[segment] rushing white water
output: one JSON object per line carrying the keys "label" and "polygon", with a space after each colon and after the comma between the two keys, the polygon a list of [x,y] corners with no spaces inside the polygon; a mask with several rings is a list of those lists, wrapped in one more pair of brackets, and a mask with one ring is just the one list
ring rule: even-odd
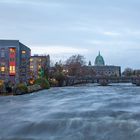
{"label": "rushing white water", "polygon": [[87,85],[74,87],[54,88],[27,95],[18,96],[0,97],[0,140],[140,140],[140,88],[133,85],[127,84],[123,84],[103,87],[91,84]]}

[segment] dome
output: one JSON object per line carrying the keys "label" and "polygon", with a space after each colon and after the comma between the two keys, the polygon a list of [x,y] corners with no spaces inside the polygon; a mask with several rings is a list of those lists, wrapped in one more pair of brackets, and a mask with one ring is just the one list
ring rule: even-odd
{"label": "dome", "polygon": [[104,66],[105,64],[103,57],[100,55],[100,51],[99,53],[95,60],[95,66]]}

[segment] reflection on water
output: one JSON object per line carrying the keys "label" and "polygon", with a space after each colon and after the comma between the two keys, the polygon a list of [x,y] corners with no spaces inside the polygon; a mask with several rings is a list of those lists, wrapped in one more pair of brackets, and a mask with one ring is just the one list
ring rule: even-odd
{"label": "reflection on water", "polygon": [[122,84],[104,87],[88,84],[90,85],[78,86],[74,87],[54,88],[47,90],[41,91],[37,94],[35,93],[28,95],[18,96],[0,97],[0,140],[140,140],[140,88],[129,84]]}

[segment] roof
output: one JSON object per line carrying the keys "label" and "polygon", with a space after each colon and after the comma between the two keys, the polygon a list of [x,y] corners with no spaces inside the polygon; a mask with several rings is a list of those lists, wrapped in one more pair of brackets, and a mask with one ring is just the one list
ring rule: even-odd
{"label": "roof", "polygon": [[99,53],[95,60],[95,66],[104,66],[105,64],[103,57],[100,55],[100,51]]}

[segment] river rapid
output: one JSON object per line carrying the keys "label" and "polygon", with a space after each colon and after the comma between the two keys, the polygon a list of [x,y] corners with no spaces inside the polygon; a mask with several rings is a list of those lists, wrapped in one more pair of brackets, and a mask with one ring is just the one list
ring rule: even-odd
{"label": "river rapid", "polygon": [[37,93],[33,93],[28,95],[0,97],[0,140],[140,140],[140,88],[130,84],[115,84],[112,86],[108,86],[104,87],[91,84],[87,84],[87,85],[71,87],[56,88],[52,88],[48,90],[41,91]]}

